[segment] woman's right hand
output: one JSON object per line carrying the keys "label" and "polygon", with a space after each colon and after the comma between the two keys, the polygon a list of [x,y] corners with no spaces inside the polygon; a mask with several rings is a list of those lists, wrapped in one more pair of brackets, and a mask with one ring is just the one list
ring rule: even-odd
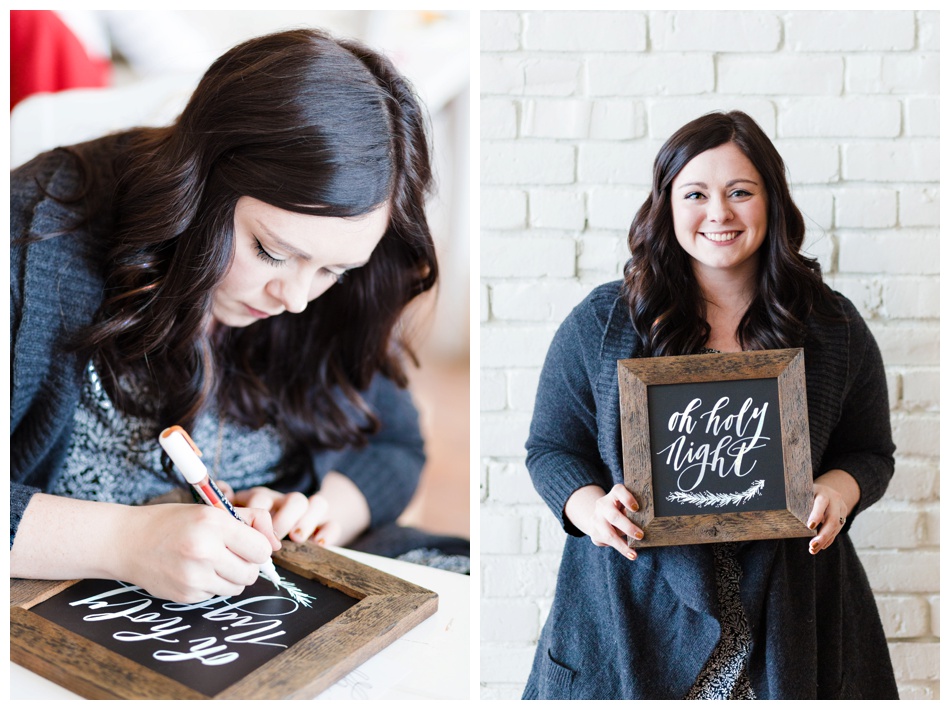
{"label": "woman's right hand", "polygon": [[138,585],[156,597],[184,603],[195,603],[216,596],[231,596],[239,594],[258,579],[259,567],[281,546],[274,534],[270,516],[266,511],[248,508],[237,511],[248,524],[243,524],[224,511],[209,506],[185,504],[181,505],[160,505],[129,508],[130,528],[119,547],[120,578]]}
{"label": "woman's right hand", "polygon": [[624,511],[637,512],[638,504],[635,498],[623,484],[617,484],[607,493],[598,485],[588,485],[577,490],[569,497],[565,506],[565,515],[577,528],[590,537],[592,543],[597,546],[611,546],[628,559],[633,560],[637,557],[636,552],[627,545],[626,536],[642,540],[643,534],[641,529],[632,523]]}
{"label": "woman's right hand", "polygon": [[259,566],[281,545],[274,535],[270,515],[265,511],[242,508],[239,512],[248,525],[213,507],[193,504],[170,504],[131,506],[75,499],[37,493],[30,500],[17,531],[10,554],[10,576],[31,579],[63,580],[87,578],[116,579],[135,584],[158,597],[185,603],[195,603],[219,595],[234,595],[257,578]]}

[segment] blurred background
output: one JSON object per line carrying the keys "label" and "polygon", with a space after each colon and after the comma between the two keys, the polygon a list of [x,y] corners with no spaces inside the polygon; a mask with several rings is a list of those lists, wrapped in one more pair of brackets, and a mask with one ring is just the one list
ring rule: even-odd
{"label": "blurred background", "polygon": [[166,125],[176,118],[205,69],[220,54],[245,39],[283,29],[314,25],[338,36],[356,38],[387,54],[410,80],[430,113],[437,189],[430,202],[430,223],[439,255],[441,277],[437,294],[427,294],[409,315],[421,366],[411,371],[411,385],[426,436],[428,460],[419,491],[400,522],[433,532],[469,537],[469,50],[468,12],[375,11],[10,11],[11,73],[11,169],[47,149],[79,142],[136,125]]}

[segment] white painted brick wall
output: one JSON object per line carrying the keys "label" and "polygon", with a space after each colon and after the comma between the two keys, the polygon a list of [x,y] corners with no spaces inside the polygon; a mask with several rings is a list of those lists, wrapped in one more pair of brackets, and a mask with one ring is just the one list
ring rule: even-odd
{"label": "white painted brick wall", "polygon": [[883,500],[855,520],[852,536],[876,593],[903,699],[939,699],[939,32],[936,12],[895,11],[881,12],[504,12],[481,13],[481,502],[481,678],[483,699],[520,698],[539,632],[551,605],[564,535],[559,524],[534,491],[524,465],[524,450],[541,364],[557,324],[595,285],[621,276],[630,221],[649,191],[653,157],[670,132],[706,111],[737,108],[752,114],[775,143],[788,165],[794,197],[807,217],[806,251],[819,258],[829,282],[855,302],[877,338],[884,356],[897,451],[895,476]]}

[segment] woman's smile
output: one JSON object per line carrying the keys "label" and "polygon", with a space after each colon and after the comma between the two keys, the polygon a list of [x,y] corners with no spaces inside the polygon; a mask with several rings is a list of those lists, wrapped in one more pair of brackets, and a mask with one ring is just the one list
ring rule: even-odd
{"label": "woman's smile", "polygon": [[703,232],[701,233],[705,238],[717,243],[724,244],[734,241],[742,232],[740,231],[730,231],[728,232]]}

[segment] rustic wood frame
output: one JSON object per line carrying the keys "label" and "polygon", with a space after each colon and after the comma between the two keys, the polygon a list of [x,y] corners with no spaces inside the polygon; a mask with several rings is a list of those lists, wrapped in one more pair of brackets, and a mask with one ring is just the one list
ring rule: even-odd
{"label": "rustic wood frame", "polygon": [[[817,533],[806,526],[813,503],[813,479],[811,467],[803,349],[793,349],[618,360],[618,372],[623,450],[624,483],[637,499],[639,510],[626,516],[645,532],[642,541],[628,537],[628,544],[633,548],[759,539],[813,536]],[[654,513],[653,484],[647,392],[648,386],[697,382],[749,380],[777,379],[785,474],[786,508],[782,510],[732,512],[656,517]]]}
{"label": "rustic wood frame", "polygon": [[65,590],[78,580],[59,582],[11,579],[11,660],[88,699],[311,699],[435,612],[439,601],[435,593],[322,548],[285,540],[273,559],[278,566],[359,599],[358,603],[213,697],[201,693],[29,611],[31,607]]}

